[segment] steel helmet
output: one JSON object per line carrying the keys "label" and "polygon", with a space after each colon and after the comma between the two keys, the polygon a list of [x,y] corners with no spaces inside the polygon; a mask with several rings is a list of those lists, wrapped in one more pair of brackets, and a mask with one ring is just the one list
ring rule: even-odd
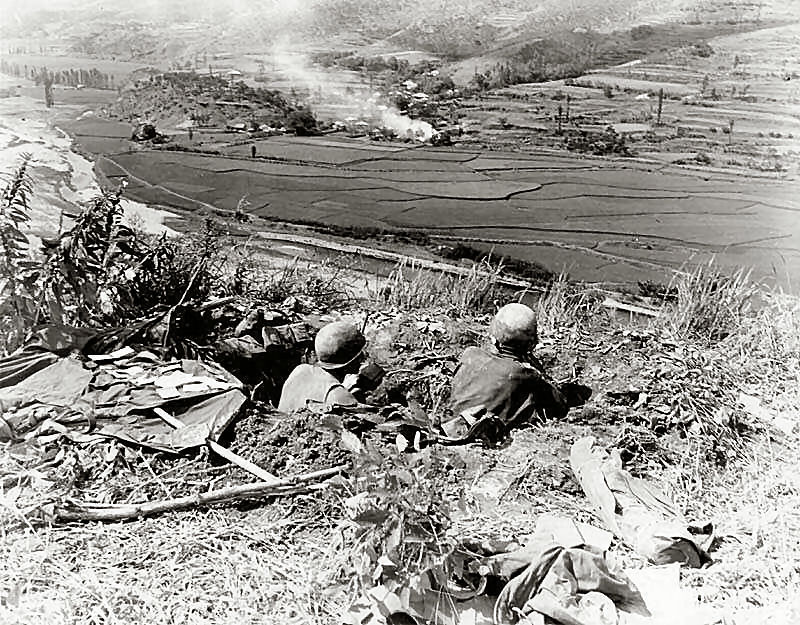
{"label": "steel helmet", "polygon": [[504,306],[497,312],[490,325],[490,335],[499,345],[514,346],[522,347],[535,344],[538,340],[537,329],[537,321],[535,312],[527,306],[519,303],[511,303]]}
{"label": "steel helmet", "polygon": [[315,350],[319,366],[327,370],[340,368],[349,365],[362,354],[366,343],[366,339],[360,330],[349,322],[340,321],[329,323],[320,330],[315,339]]}

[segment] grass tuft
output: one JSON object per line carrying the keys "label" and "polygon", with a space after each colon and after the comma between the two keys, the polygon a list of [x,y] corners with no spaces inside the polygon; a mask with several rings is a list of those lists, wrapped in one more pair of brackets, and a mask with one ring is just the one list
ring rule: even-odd
{"label": "grass tuft", "polygon": [[713,259],[708,264],[698,265],[692,272],[681,274],[673,285],[678,293],[675,302],[664,306],[662,318],[666,326],[674,335],[682,337],[692,337],[708,341],[717,341],[737,332],[751,310],[753,301],[760,291],[759,287],[750,280],[750,270],[740,269],[729,275],[723,274],[714,267]]}
{"label": "grass tuft", "polygon": [[508,288],[501,284],[501,266],[494,266],[488,263],[472,266],[465,275],[457,275],[422,269],[414,264],[403,261],[392,270],[379,294],[379,305],[388,305],[399,310],[416,310],[428,308],[446,309],[450,315],[461,317],[473,314],[495,311],[497,302],[508,296]]}
{"label": "grass tuft", "polygon": [[592,295],[590,291],[578,288],[570,282],[567,275],[562,273],[557,276],[550,284],[544,295],[539,298],[537,305],[537,315],[540,334],[545,335],[558,335],[566,328],[581,324],[592,313],[596,311],[597,298]]}

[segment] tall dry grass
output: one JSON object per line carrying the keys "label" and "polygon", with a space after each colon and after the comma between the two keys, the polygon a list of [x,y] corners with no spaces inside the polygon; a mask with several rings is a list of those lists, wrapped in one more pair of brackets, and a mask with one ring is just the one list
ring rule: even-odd
{"label": "tall dry grass", "polygon": [[759,308],[740,321],[736,331],[728,335],[721,343],[721,347],[728,355],[733,363],[737,364],[742,370],[750,371],[750,375],[762,379],[774,378],[777,382],[779,374],[790,373],[792,369],[796,369],[800,353],[800,298],[785,293],[761,291],[759,295],[760,304]]}
{"label": "tall dry grass", "polygon": [[465,275],[458,275],[423,269],[411,262],[402,261],[392,270],[376,298],[378,304],[401,310],[414,310],[435,308],[447,310],[449,314],[459,317],[493,311],[497,303],[508,296],[508,288],[503,286],[500,281],[502,266],[485,263],[471,267]]}
{"label": "tall dry grass", "polygon": [[760,292],[760,287],[751,281],[751,271],[741,268],[727,275],[716,269],[713,257],[709,263],[699,265],[690,272],[679,274],[670,285],[676,289],[676,298],[674,302],[665,304],[662,310],[661,321],[674,335],[685,337],[689,336],[710,341],[716,341],[737,333],[752,309],[753,300]]}
{"label": "tall dry grass", "polygon": [[347,558],[336,539],[332,522],[298,511],[287,517],[284,503],[277,511],[273,505],[245,512],[233,510],[210,510],[177,514],[129,523],[93,524],[28,529],[0,534],[0,623],[7,625],[114,625],[144,624],[286,625],[328,625],[336,622],[347,601],[348,593],[336,587],[338,573]]}
{"label": "tall dry grass", "polygon": [[574,329],[578,328],[597,311],[598,298],[589,290],[577,286],[569,281],[568,276],[562,273],[557,276],[549,285],[544,294],[538,298],[536,308],[540,334],[552,336],[562,334],[565,329]]}
{"label": "tall dry grass", "polygon": [[[719,542],[713,554],[716,562],[709,568],[684,573],[685,582],[695,587],[702,602],[719,607],[730,623],[740,624],[765,622],[788,625],[800,622],[800,602],[796,592],[800,585],[800,482],[796,468],[800,462],[800,297],[768,290],[750,282],[748,271],[741,270],[726,278],[709,266],[704,266],[678,280],[678,300],[673,309],[664,309],[663,327],[712,362],[722,363],[728,378],[724,385],[714,366],[699,369],[697,374],[729,388],[725,410],[742,415],[746,436],[739,439],[738,459],[723,470],[706,465],[698,451],[705,443],[691,440],[673,473],[680,503],[697,517],[715,521]],[[736,395],[743,392],[755,398],[758,409],[737,407]]]}
{"label": "tall dry grass", "polygon": [[[787,436],[777,436],[775,432],[769,432],[750,442],[746,457],[728,470],[715,474],[706,473],[705,479],[688,483],[677,479],[679,503],[691,511],[694,517],[713,521],[718,540],[712,553],[715,562],[705,569],[685,571],[682,576],[685,584],[694,588],[701,602],[717,607],[727,618],[726,623],[741,625],[769,622],[774,625],[794,625],[800,615],[800,602],[796,592],[800,585],[800,479],[796,470],[800,460],[800,436],[797,431]],[[795,391],[789,403],[797,405],[798,395]]]}

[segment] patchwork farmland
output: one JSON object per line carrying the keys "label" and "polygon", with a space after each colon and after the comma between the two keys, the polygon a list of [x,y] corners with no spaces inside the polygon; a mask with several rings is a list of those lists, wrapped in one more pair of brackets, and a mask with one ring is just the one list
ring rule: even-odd
{"label": "patchwork farmland", "polygon": [[[800,208],[796,185],[765,177],[744,180],[727,172],[662,166],[630,159],[579,158],[547,153],[525,154],[369,143],[358,139],[275,137],[256,142],[257,158],[249,158],[250,145],[215,146],[220,155],[154,150],[107,153],[98,159],[97,168],[107,179],[129,178],[128,194],[135,199],[197,216],[214,210],[234,212],[244,197],[252,217],[289,222],[371,227],[388,230],[417,230],[442,243],[464,242],[513,257],[538,262],[553,271],[566,271],[576,279],[607,282],[669,279],[671,270],[713,259],[722,267],[753,266],[756,278],[791,288],[790,277],[800,271],[800,227],[796,216]],[[108,127],[93,122],[71,128],[79,143],[97,148],[97,140],[113,142]]]}
{"label": "patchwork farmland", "polygon": [[[96,169],[110,181],[127,177],[129,197],[177,212],[189,221],[213,212],[232,213],[243,206],[251,219],[241,229],[268,230],[272,222],[418,232],[434,245],[463,244],[569,273],[574,279],[603,282],[668,281],[673,270],[714,259],[724,270],[752,266],[754,278],[796,291],[792,278],[800,269],[797,185],[800,147],[800,121],[796,115],[798,23],[709,38],[711,56],[688,45],[617,66],[594,70],[576,79],[512,85],[497,90],[465,92],[447,116],[460,127],[456,148],[370,140],[328,130],[326,136],[302,137],[235,132],[222,126],[196,127],[193,136],[166,114],[158,119],[159,129],[171,133],[169,150],[135,147],[129,140],[131,123],[91,116],[63,120],[62,126],[96,162]],[[570,142],[582,136],[599,138],[609,125],[628,149],[627,158],[606,149],[604,159]],[[323,100],[314,110],[324,120],[327,111]],[[331,110],[325,123],[332,124],[342,112]],[[432,249],[410,249],[414,255],[430,256]],[[63,97],[79,97],[77,92],[64,92]],[[356,80],[354,72],[337,72]]]}

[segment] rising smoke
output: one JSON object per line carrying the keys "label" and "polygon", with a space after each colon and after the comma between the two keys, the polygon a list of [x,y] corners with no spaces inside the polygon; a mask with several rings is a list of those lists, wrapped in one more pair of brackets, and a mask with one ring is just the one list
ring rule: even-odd
{"label": "rising smoke", "polygon": [[292,50],[286,41],[279,41],[274,44],[271,50],[271,63],[273,68],[284,76],[294,87],[307,89],[315,99],[317,112],[334,120],[345,120],[350,122],[365,121],[374,127],[383,127],[391,129],[401,138],[413,138],[425,141],[430,140],[435,131],[429,122],[411,118],[392,105],[388,97],[368,85],[359,73],[313,66],[305,53]]}

